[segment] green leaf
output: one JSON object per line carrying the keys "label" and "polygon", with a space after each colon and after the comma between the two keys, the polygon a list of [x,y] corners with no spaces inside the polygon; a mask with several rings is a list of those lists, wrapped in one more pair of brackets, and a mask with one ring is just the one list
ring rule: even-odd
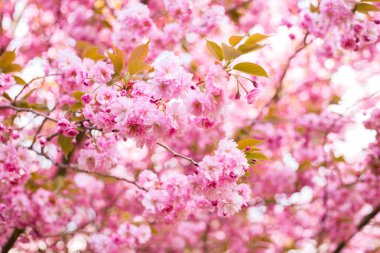
{"label": "green leaf", "polygon": [[86,93],[82,91],[75,91],[72,93],[72,97],[74,97],[78,102],[82,102],[82,101],[81,97]]}
{"label": "green leaf", "polygon": [[22,70],[22,67],[20,65],[16,64],[11,64],[6,66],[2,68],[1,68],[3,73],[5,73],[18,72]]}
{"label": "green leaf", "polygon": [[73,112],[75,112],[82,109],[84,105],[82,104],[84,103],[78,102],[74,104],[69,107],[68,111]]}
{"label": "green leaf", "polygon": [[248,37],[248,38],[245,43],[256,43],[256,44],[264,40],[269,37],[269,35],[259,34],[261,33],[258,33],[254,34]]}
{"label": "green leaf", "polygon": [[125,56],[123,51],[115,47],[113,47],[113,53],[109,52],[107,52],[107,54],[109,57],[114,66],[114,69],[117,74],[121,74],[125,66]]}
{"label": "green leaf", "polygon": [[16,56],[14,51],[5,51],[0,58],[0,68],[3,74],[4,73],[17,72],[22,70],[22,68],[20,65],[12,63],[15,60]]}
{"label": "green leaf", "polygon": [[264,69],[260,66],[256,64],[248,62],[241,62],[243,63],[239,63],[234,66],[233,69],[243,72],[248,74],[257,76],[261,76],[269,78],[269,77]]}
{"label": "green leaf", "polygon": [[29,107],[30,108],[34,109],[38,111],[48,111],[49,109],[46,104],[30,104]]}
{"label": "green leaf", "polygon": [[229,38],[229,42],[231,46],[236,46],[244,37],[245,36],[241,36],[233,35],[235,36],[232,36]]}
{"label": "green leaf", "polygon": [[149,41],[145,44],[140,45],[133,50],[129,59],[129,61],[139,61],[143,62],[146,58],[148,54],[149,50]]}
{"label": "green leaf", "polygon": [[130,75],[141,73],[149,69],[150,67],[149,65],[144,62],[149,52],[149,41],[145,44],[143,44],[137,47],[133,50],[129,59],[128,67],[128,71]]}
{"label": "green leaf", "polygon": [[246,157],[249,161],[251,159],[260,160],[267,160],[270,159],[263,154],[258,152],[251,152],[253,153],[248,152],[246,153]]}
{"label": "green leaf", "polygon": [[93,60],[96,61],[106,59],[104,58],[107,58],[100,54],[97,47],[93,45],[88,45],[88,46],[84,48],[82,54],[81,53],[82,58],[88,58]]}
{"label": "green leaf", "polygon": [[27,84],[26,81],[24,81],[21,77],[15,76],[13,76],[13,77],[17,84],[23,85]]}
{"label": "green leaf", "polygon": [[223,60],[223,57],[222,48],[214,42],[207,40],[206,43],[206,47],[209,53],[215,58],[221,61]]}
{"label": "green leaf", "polygon": [[222,43],[222,46],[223,58],[228,61],[231,60],[235,59],[241,55],[241,54],[238,50],[231,46],[229,46],[224,43]]}
{"label": "green leaf", "polygon": [[242,53],[244,54],[256,51],[266,46],[267,45],[262,45],[254,43],[244,43],[244,44],[238,47],[238,50]]}
{"label": "green leaf", "polygon": [[354,10],[355,11],[366,14],[368,14],[369,11],[379,11],[380,9],[374,5],[366,3],[357,3]]}
{"label": "green leaf", "polygon": [[72,151],[73,151],[74,147],[75,147],[73,143],[72,142],[73,138],[71,137],[67,137],[63,135],[59,135],[58,138],[58,143],[62,150],[66,158],[67,158],[68,154]]}
{"label": "green leaf", "polygon": [[16,56],[15,52],[13,51],[6,51],[1,55],[0,60],[0,68],[3,69],[7,66],[11,64],[15,60]]}
{"label": "green leaf", "polygon": [[9,97],[9,93],[8,95],[5,91],[2,96],[8,100],[8,101],[12,102],[12,100],[10,96]]}
{"label": "green leaf", "polygon": [[128,67],[129,74],[132,75],[144,72],[149,69],[150,69],[150,65],[145,63],[145,62],[136,61],[134,62],[130,62],[130,65]]}
{"label": "green leaf", "polygon": [[361,0],[361,2],[380,2],[380,0]]}
{"label": "green leaf", "polygon": [[245,44],[240,45],[238,48],[239,51],[244,54],[258,50],[264,47],[266,45],[262,45],[258,44],[260,42],[264,40],[269,37],[268,35],[260,34],[261,33],[257,33],[252,35],[243,43]]}
{"label": "green leaf", "polygon": [[236,144],[238,144],[238,148],[241,150],[245,150],[246,147],[249,146],[251,147],[256,146],[264,142],[263,140],[259,140],[250,138],[249,139],[245,139],[241,140]]}
{"label": "green leaf", "polygon": [[310,12],[315,13],[320,13],[319,7],[312,4],[310,6]]}

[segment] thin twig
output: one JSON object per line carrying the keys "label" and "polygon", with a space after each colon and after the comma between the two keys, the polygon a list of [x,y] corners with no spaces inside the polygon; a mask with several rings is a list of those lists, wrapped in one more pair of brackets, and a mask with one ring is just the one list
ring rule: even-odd
{"label": "thin twig", "polygon": [[26,108],[18,107],[11,105],[0,105],[0,110],[3,109],[10,109],[14,110],[18,112],[30,112],[43,117],[54,122],[58,122],[58,120],[54,118],[50,117],[50,116],[43,113],[30,108]]}
{"label": "thin twig", "polygon": [[349,243],[352,238],[358,233],[367,225],[368,225],[373,218],[380,212],[380,202],[372,211],[372,212],[365,216],[357,226],[357,228],[347,239],[340,242],[337,247],[333,252],[334,253],[340,253]]}
{"label": "thin twig", "polygon": [[137,184],[135,181],[129,180],[128,179],[113,175],[105,174],[100,172],[84,170],[75,165],[66,164],[62,163],[58,163],[45,154],[37,151],[31,148],[28,148],[33,151],[38,155],[42,156],[47,159],[51,161],[54,165],[60,168],[71,169],[75,171],[84,173],[96,175],[101,177],[119,180],[127,182],[127,183],[135,185],[138,188],[142,190],[147,191],[145,188]]}
{"label": "thin twig", "polygon": [[57,73],[55,74],[50,74],[45,76],[39,77],[34,78],[29,81],[29,82],[25,84],[21,90],[16,96],[14,100],[14,103],[16,103],[18,98],[29,85],[35,81],[42,79],[44,79],[51,76],[58,76],[63,74],[59,74]]}
{"label": "thin twig", "polygon": [[199,166],[199,163],[195,161],[191,158],[183,155],[176,152],[172,149],[166,145],[159,142],[156,142],[156,144],[162,147],[167,150],[173,154],[173,156],[182,158],[192,163],[193,165],[198,166]]}
{"label": "thin twig", "polygon": [[311,44],[311,42],[307,43],[307,39],[309,35],[309,31],[308,33],[307,31],[303,39],[303,40],[298,47],[298,48],[289,58],[279,79],[279,84],[274,95],[271,98],[262,108],[258,114],[255,119],[255,121],[252,122],[251,126],[254,126],[256,123],[256,119],[260,119],[265,109],[269,107],[272,103],[277,103],[280,98],[282,93],[284,80],[288,72],[291,63],[294,58],[309,45]]}
{"label": "thin twig", "polygon": [[31,143],[30,147],[34,147],[33,146],[35,143],[37,139],[37,137],[41,131],[43,127],[47,120],[47,118],[44,118],[41,124],[37,130],[34,136],[33,137],[32,143]]}
{"label": "thin twig", "polygon": [[13,246],[16,242],[19,237],[24,231],[24,229],[15,228],[12,233],[10,237],[7,242],[3,245],[2,249],[2,253],[6,253],[13,248]]}

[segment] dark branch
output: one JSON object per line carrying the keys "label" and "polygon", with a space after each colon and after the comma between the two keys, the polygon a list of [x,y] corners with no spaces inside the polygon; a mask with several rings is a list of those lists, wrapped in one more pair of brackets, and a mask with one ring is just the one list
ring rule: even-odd
{"label": "dark branch", "polygon": [[2,249],[2,253],[6,253],[13,248],[13,247],[15,243],[19,237],[24,231],[24,229],[15,228],[12,233],[10,237],[7,242],[3,245]]}
{"label": "dark branch", "polygon": [[368,225],[373,218],[380,212],[380,202],[372,211],[372,212],[365,216],[357,226],[357,229],[351,234],[347,240],[344,240],[339,243],[337,247],[333,252],[334,253],[340,253],[349,243],[352,238],[358,233],[367,225]]}

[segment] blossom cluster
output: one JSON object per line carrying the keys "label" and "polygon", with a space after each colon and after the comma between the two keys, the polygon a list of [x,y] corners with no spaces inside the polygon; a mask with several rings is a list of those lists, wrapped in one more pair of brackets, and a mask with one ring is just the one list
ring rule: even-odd
{"label": "blossom cluster", "polygon": [[84,0],[9,0],[0,2],[0,244],[3,252],[243,252],[332,252],[378,252],[380,245],[377,226],[380,218],[379,188],[380,172],[380,118],[378,85],[380,64],[380,2],[367,0],[289,0],[279,1],[257,0],[250,1],[192,0]]}

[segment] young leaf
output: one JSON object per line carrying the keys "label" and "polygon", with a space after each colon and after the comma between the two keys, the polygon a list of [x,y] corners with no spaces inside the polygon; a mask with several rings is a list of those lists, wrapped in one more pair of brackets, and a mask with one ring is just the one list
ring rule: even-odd
{"label": "young leaf", "polygon": [[115,47],[113,47],[113,49],[114,53],[108,52],[107,53],[107,54],[109,57],[114,66],[114,69],[116,73],[121,74],[121,73],[124,68],[125,64],[125,56],[123,51]]}
{"label": "young leaf", "polygon": [[229,42],[231,46],[236,46],[244,37],[245,36],[241,36],[233,35],[235,36],[232,36],[229,38]]}
{"label": "young leaf", "polygon": [[207,39],[206,44],[207,49],[212,56],[221,61],[223,60],[223,57],[222,48],[214,42],[208,40]]}
{"label": "young leaf", "polygon": [[150,67],[150,65],[140,61],[136,61],[134,62],[130,62],[130,64],[128,66],[128,71],[130,75],[132,75],[136,74],[141,73],[149,69]]}
{"label": "young leaf", "polygon": [[82,102],[76,102],[75,104],[71,105],[68,109],[68,111],[73,112],[75,112],[79,110],[83,109],[84,105]]}
{"label": "young leaf", "polygon": [[2,72],[5,73],[18,72],[22,70],[22,67],[18,64],[11,64],[7,65],[5,67],[1,68],[0,69],[2,69]]}
{"label": "young leaf", "polygon": [[82,101],[81,97],[86,93],[82,91],[75,91],[72,93],[72,97],[74,97],[78,102],[82,102]]}
{"label": "young leaf", "polygon": [[246,154],[246,158],[248,159],[263,160],[268,160],[268,156],[267,158],[264,154],[256,152],[250,153],[247,152]]}
{"label": "young leaf", "polygon": [[93,60],[96,61],[105,59],[105,57],[103,55],[99,54],[98,48],[96,46],[92,45],[88,45],[88,46],[84,48],[82,54],[81,53],[82,58],[88,58]]}
{"label": "young leaf", "polygon": [[7,66],[11,64],[15,60],[16,56],[14,51],[6,51],[1,55],[0,60],[0,68],[3,69]]}
{"label": "young leaf", "polygon": [[239,51],[244,54],[251,52],[256,51],[266,46],[267,45],[262,45],[254,43],[245,43],[238,47],[238,49]]}
{"label": "young leaf", "polygon": [[261,33],[257,33],[255,34],[254,34],[248,37],[247,41],[245,42],[248,43],[256,43],[256,44],[264,40],[269,37],[268,35],[260,34]]}
{"label": "young leaf", "polygon": [[17,84],[24,85],[26,84],[26,80],[25,82],[21,77],[15,76],[13,76],[13,77]]}
{"label": "young leaf", "polygon": [[140,73],[150,68],[150,66],[144,62],[148,54],[149,50],[149,42],[145,43],[147,44],[143,44],[137,47],[133,50],[129,59],[128,67],[128,71],[130,75],[132,75]]}
{"label": "young leaf", "polygon": [[222,43],[222,47],[223,57],[225,60],[231,60],[235,59],[241,55],[241,54],[238,50],[231,46],[229,46],[224,43]]}
{"label": "young leaf", "polygon": [[149,41],[145,44],[140,45],[133,50],[129,59],[129,61],[138,61],[143,62],[146,58],[148,54],[149,50]]}
{"label": "young leaf", "polygon": [[9,93],[8,95],[5,91],[2,96],[8,100],[8,101],[12,102],[12,100],[10,96],[9,97]]}
{"label": "young leaf", "polygon": [[251,146],[256,146],[264,142],[263,140],[258,140],[250,138],[251,139],[244,139],[239,141],[238,144],[238,148],[241,150],[246,150],[244,149],[248,146],[253,147]]}
{"label": "young leaf", "polygon": [[58,143],[60,146],[66,158],[70,152],[74,149],[74,144],[72,142],[73,138],[67,137],[63,135],[59,135],[58,138]]}
{"label": "young leaf", "polygon": [[310,6],[310,12],[315,13],[319,13],[320,12],[319,7],[312,4]]}
{"label": "young leaf", "polygon": [[269,78],[269,77],[264,69],[260,66],[256,64],[248,62],[241,62],[243,63],[239,63],[234,66],[233,69],[243,72],[248,74],[257,76],[261,76]]}
{"label": "young leaf", "polygon": [[354,10],[361,13],[368,14],[369,11],[380,11],[380,9],[374,5],[366,3],[357,3]]}
{"label": "young leaf", "polygon": [[30,104],[29,107],[30,108],[34,109],[38,111],[48,111],[49,109],[46,104]]}

